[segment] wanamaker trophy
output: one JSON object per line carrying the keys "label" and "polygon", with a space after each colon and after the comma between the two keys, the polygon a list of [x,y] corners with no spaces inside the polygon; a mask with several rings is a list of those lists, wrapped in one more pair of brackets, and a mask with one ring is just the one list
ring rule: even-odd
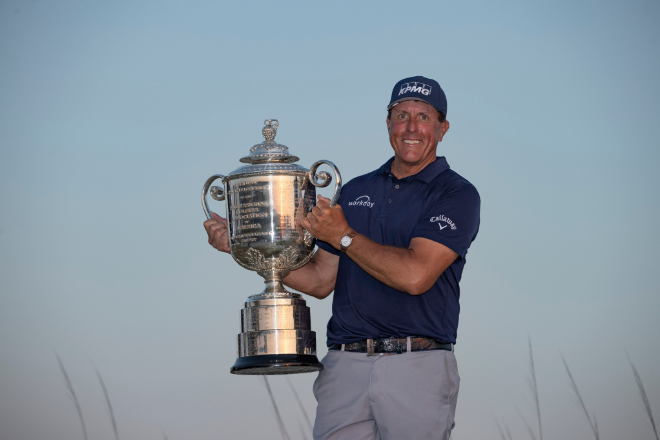
{"label": "wanamaker trophy", "polygon": [[[341,176],[335,165],[327,160],[317,161],[308,169],[293,163],[300,159],[290,154],[288,147],[274,142],[279,122],[274,119],[268,119],[262,131],[265,141],[252,147],[249,155],[239,159],[245,164],[228,175],[213,175],[205,182],[202,193],[202,205],[207,218],[212,218],[207,201],[207,194],[217,201],[225,200],[231,253],[235,261],[244,268],[255,271],[265,279],[265,289],[260,293],[249,296],[241,313],[241,332],[238,336],[238,357],[230,371],[234,374],[288,374],[318,371],[324,369],[316,356],[316,334],[311,330],[310,311],[301,295],[285,290],[282,280],[291,271],[301,267],[312,258],[316,240],[299,223],[316,205],[316,187],[327,187],[333,179],[327,172],[317,172],[320,165],[325,164],[334,169],[335,185],[331,205],[336,205],[341,189]],[[216,179],[222,179],[223,187],[211,186]]]}

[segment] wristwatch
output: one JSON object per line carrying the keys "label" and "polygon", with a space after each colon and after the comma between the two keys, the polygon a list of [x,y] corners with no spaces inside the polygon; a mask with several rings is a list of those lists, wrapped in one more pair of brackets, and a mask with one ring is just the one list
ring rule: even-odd
{"label": "wristwatch", "polygon": [[340,242],[340,250],[345,253],[347,249],[347,247],[351,245],[352,241],[352,239],[357,235],[357,231],[351,230],[347,235],[343,236]]}

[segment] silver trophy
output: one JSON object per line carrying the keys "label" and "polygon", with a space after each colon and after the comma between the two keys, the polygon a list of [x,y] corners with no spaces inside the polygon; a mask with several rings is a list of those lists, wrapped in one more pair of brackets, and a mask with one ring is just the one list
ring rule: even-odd
{"label": "silver trophy", "polygon": [[[279,122],[274,119],[268,119],[262,131],[265,141],[252,147],[248,156],[241,158],[240,162],[249,164],[238,168],[228,175],[214,175],[207,180],[202,190],[202,205],[207,218],[212,218],[207,202],[207,194],[219,201],[225,200],[232,256],[238,264],[249,270],[255,271],[265,279],[265,288],[261,293],[250,296],[241,312],[241,332],[238,336],[238,358],[230,371],[234,374],[288,374],[320,371],[323,367],[316,357],[316,335],[311,329],[309,309],[301,295],[285,290],[282,280],[290,271],[300,268],[309,261],[314,252],[315,240],[301,225],[301,221],[316,205],[316,187],[327,187],[333,179],[327,172],[316,172],[320,165],[327,164],[334,170],[335,184],[331,205],[336,205],[341,189],[341,176],[335,165],[325,159],[314,163],[310,170],[293,163],[300,159],[290,154],[287,147],[274,141]],[[210,186],[216,179],[221,179],[225,187]]]}

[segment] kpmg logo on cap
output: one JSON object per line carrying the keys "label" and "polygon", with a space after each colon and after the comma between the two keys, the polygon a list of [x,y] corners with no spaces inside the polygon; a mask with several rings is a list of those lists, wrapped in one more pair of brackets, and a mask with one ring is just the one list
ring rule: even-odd
{"label": "kpmg logo on cap", "polygon": [[362,195],[364,196],[357,197],[356,200],[348,203],[348,206],[365,206],[370,208],[374,206],[375,203],[374,203],[370,201],[370,197],[367,195]]}
{"label": "kpmg logo on cap", "polygon": [[410,92],[413,93],[420,93],[425,96],[430,95],[431,91],[431,86],[425,84],[420,82],[413,82],[407,83],[402,84],[399,92],[399,96]]}

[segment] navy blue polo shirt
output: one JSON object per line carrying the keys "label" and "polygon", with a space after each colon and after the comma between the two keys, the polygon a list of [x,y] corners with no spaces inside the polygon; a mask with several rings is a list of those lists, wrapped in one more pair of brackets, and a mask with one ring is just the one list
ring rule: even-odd
{"label": "navy blue polo shirt", "polygon": [[380,244],[408,248],[412,238],[421,237],[441,243],[460,255],[440,277],[429,291],[417,296],[410,295],[388,286],[368,274],[346,255],[325,242],[317,241],[319,248],[340,256],[331,317],[327,327],[328,344],[353,342],[370,338],[421,336],[432,338],[443,343],[455,343],[459,316],[460,281],[468,249],[478,232],[480,219],[480,197],[475,187],[451,169],[443,156],[438,158],[417,174],[398,180],[391,172],[392,158],[379,169],[354,179],[343,187],[339,201],[349,225],[357,232]]}

